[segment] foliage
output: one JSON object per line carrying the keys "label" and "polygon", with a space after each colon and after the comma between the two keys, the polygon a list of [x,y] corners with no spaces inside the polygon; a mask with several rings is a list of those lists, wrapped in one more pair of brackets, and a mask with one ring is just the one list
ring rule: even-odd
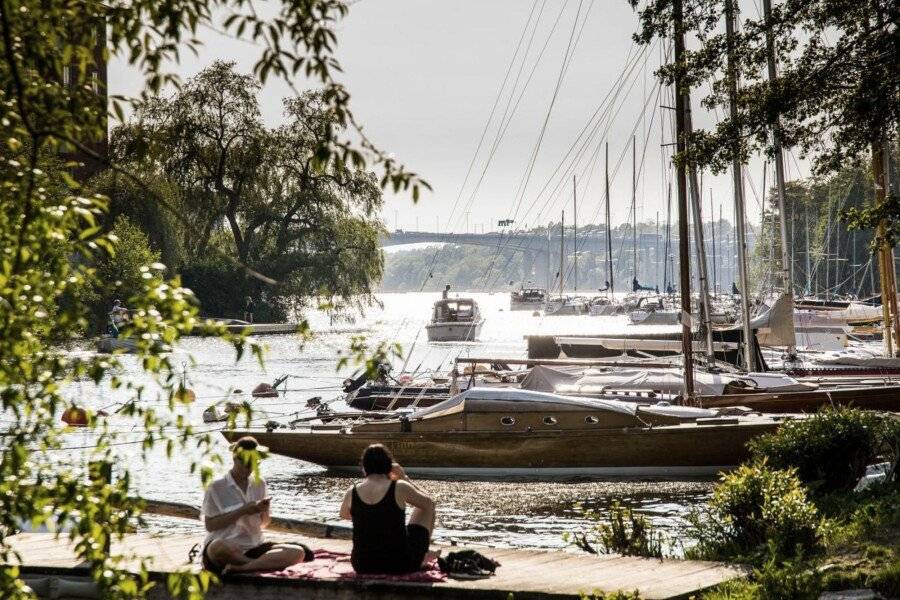
{"label": "foliage", "polygon": [[83,293],[82,299],[89,308],[91,314],[92,322],[89,327],[93,331],[103,330],[107,322],[109,311],[115,299],[120,299],[127,307],[129,299],[141,293],[145,281],[157,275],[162,269],[159,253],[151,250],[147,237],[143,231],[123,216],[119,216],[114,222],[110,230],[110,236],[118,241],[110,252],[99,256],[93,264],[94,278],[89,290]]}
{"label": "foliage", "polygon": [[[192,297],[177,278],[165,281],[158,266],[148,265],[136,294],[129,300],[134,317],[124,333],[137,340],[137,360],[148,375],[141,386],[120,379],[117,357],[71,356],[58,351],[55,342],[73,342],[87,325],[89,312],[78,292],[99,282],[91,264],[107,260],[120,245],[103,227],[107,221],[108,199],[79,187],[65,168],[47,164],[75,150],[103,165],[102,144],[107,128],[107,108],[96,77],[106,60],[117,57],[141,72],[147,85],[140,107],[167,85],[180,83],[166,67],[177,63],[182,50],[196,51],[200,27],[224,28],[226,33],[253,41],[260,50],[253,70],[260,82],[277,75],[292,85],[299,74],[321,87],[322,111],[333,117],[315,145],[316,167],[337,163],[362,171],[367,161],[378,165],[381,186],[410,190],[414,200],[427,185],[366,139],[349,108],[349,94],[332,76],[340,67],[333,55],[336,39],[333,28],[348,8],[338,0],[285,0],[258,14],[249,0],[85,0],[0,0],[0,390],[0,406],[4,417],[3,452],[0,456],[0,562],[12,563],[9,535],[24,526],[51,525],[73,541],[76,553],[100,587],[102,597],[114,600],[146,596],[150,584],[144,557],[112,556],[106,550],[110,542],[131,530],[142,505],[130,496],[130,475],[119,446],[134,445],[145,453],[161,445],[170,457],[176,452],[199,457],[191,466],[203,484],[210,479],[215,461],[210,433],[190,426],[186,408],[192,397],[182,388],[181,365],[174,366],[165,351],[185,333],[217,334],[231,340],[239,357],[247,348],[241,338],[227,335],[222,328],[200,323]],[[70,405],[65,396],[67,386],[82,379],[128,391],[130,397],[156,401],[126,403],[116,417],[137,424],[126,441],[106,416],[87,411],[90,422],[78,439],[90,438],[90,444],[74,446],[59,414]],[[166,582],[171,594],[200,598],[211,582],[209,574],[173,573]],[[0,598],[33,598],[14,567],[0,569]],[[123,165],[111,167],[181,221],[181,210]],[[126,98],[113,97],[112,111],[121,121]],[[84,451],[84,464],[72,459],[74,450]],[[233,262],[260,281],[268,280]]]}
{"label": "foliage", "polygon": [[637,515],[629,508],[621,506],[618,502],[613,502],[605,518],[593,510],[584,510],[583,515],[595,523],[592,533],[593,540],[589,540],[586,533],[572,535],[567,538],[582,550],[594,554],[599,553],[595,545],[599,545],[601,553],[616,553],[624,555],[662,558],[662,535],[653,530],[651,523],[643,516]]}
{"label": "foliage", "polygon": [[[200,72],[171,97],[149,99],[140,105],[133,120],[116,130],[114,148],[119,165],[130,165],[163,188],[172,188],[186,222],[179,233],[181,246],[188,249],[185,268],[201,266],[201,272],[211,269],[210,249],[233,257],[277,284],[267,294],[283,298],[325,297],[329,302],[357,303],[371,299],[369,294],[383,273],[379,238],[383,230],[376,213],[382,205],[382,193],[374,174],[333,159],[325,160],[319,151],[335,130],[337,117],[331,111],[323,92],[306,92],[285,102],[284,124],[271,130],[262,123],[258,101],[260,83],[254,76],[234,72],[234,64],[218,61]],[[245,293],[229,295],[232,301],[228,307],[215,306],[215,314],[226,316],[238,312],[245,295],[260,296],[262,286],[250,280],[238,286]],[[198,294],[207,311],[211,308],[202,291]]]}
{"label": "foliage", "polygon": [[852,489],[864,473],[867,465],[871,463],[883,448],[886,434],[897,427],[894,419],[871,412],[850,408],[827,408],[807,418],[785,422],[776,432],[752,440],[749,445],[752,457],[766,460],[769,467],[776,469],[795,468],[801,481],[822,493]]}
{"label": "foliage", "polygon": [[581,594],[580,597],[583,600],[641,600],[641,597],[637,591],[627,592],[620,590],[606,593],[597,591],[590,594]]}
{"label": "foliage", "polygon": [[779,557],[778,548],[771,548],[764,564],[753,571],[753,579],[758,584],[759,600],[815,600],[819,597],[822,587],[820,575],[814,566],[803,560],[802,554],[795,558],[786,560]]}
{"label": "foliage", "polygon": [[778,557],[792,557],[796,554],[818,550],[821,545],[820,519],[816,507],[809,499],[794,470],[772,470],[763,462],[743,465],[733,472],[723,475],[714,492],[708,507],[705,511],[695,513],[690,517],[692,533],[698,544],[687,552],[690,557],[710,559],[730,559],[739,558],[757,562],[768,553]]}
{"label": "foliage", "polygon": [[895,598],[900,597],[900,559],[895,559],[892,563],[875,573],[869,578],[868,583],[872,588],[886,598]]}
{"label": "foliage", "polygon": [[[897,138],[900,121],[900,75],[895,67],[900,61],[900,46],[896,41],[897,3],[891,0],[869,0],[865,2],[836,2],[829,0],[786,0],[773,4],[771,21],[760,11],[741,12],[737,33],[729,40],[723,26],[727,7],[738,3],[715,0],[683,0],[684,26],[691,38],[683,64],[666,63],[657,73],[662,81],[670,84],[679,73],[689,88],[699,88],[709,81],[709,91],[700,100],[706,109],[720,109],[716,127],[696,130],[689,141],[686,159],[719,172],[729,167],[734,156],[743,161],[756,151],[772,156],[776,137],[787,148],[797,148],[801,157],[810,158],[818,174],[832,173],[878,156],[881,146]],[[672,35],[674,0],[628,0],[633,7],[640,7],[640,29],[635,38],[643,44]],[[857,214],[856,224],[871,228],[881,216],[889,216],[888,239],[897,239],[900,206],[894,198],[885,215]],[[728,48],[742,86],[733,102],[729,102]],[[775,78],[769,79],[766,60],[770,43],[777,66]],[[729,116],[728,105],[734,106],[735,117]]]}
{"label": "foliage", "polygon": [[[841,219],[848,211],[861,210],[873,203],[874,189],[870,173],[859,167],[848,166],[835,174],[788,182],[785,191],[785,204],[791,260],[794,276],[795,292],[802,294],[818,294],[827,289],[833,294],[865,295],[877,292],[878,279],[873,280],[875,269],[867,267],[873,236],[869,232],[854,231],[852,226]],[[771,282],[773,275],[778,272],[781,248],[776,190],[772,186],[767,192],[761,227],[753,253],[753,279],[761,286]],[[828,253],[844,260],[826,260]],[[764,287],[756,292],[768,292],[769,288]],[[807,247],[811,255],[806,256]]]}

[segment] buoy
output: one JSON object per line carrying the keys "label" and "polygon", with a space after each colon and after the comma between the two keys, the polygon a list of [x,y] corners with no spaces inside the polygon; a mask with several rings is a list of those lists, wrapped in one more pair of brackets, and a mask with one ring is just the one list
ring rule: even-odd
{"label": "buoy", "polygon": [[193,403],[196,399],[196,394],[192,389],[188,388],[180,388],[176,393],[177,398],[182,402],[187,403]]}
{"label": "buoy", "polygon": [[273,386],[267,383],[261,383],[255,387],[251,393],[254,398],[278,398],[278,393]]}
{"label": "buoy", "polygon": [[80,427],[87,426],[88,422],[88,416],[86,410],[76,406],[72,406],[65,410],[62,416],[62,421],[68,425],[74,427]]}

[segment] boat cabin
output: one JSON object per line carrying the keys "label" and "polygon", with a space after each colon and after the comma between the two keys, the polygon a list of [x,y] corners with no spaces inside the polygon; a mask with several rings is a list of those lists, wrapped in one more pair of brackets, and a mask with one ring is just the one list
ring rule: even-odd
{"label": "boat cabin", "polygon": [[522,289],[512,292],[512,300],[516,302],[527,303],[534,303],[538,304],[544,302],[546,295],[546,290],[542,288],[522,288]]}
{"label": "boat cabin", "polygon": [[432,322],[437,323],[460,322],[472,322],[478,319],[479,313],[477,304],[474,300],[465,298],[457,299],[443,299],[435,302],[433,309]]}

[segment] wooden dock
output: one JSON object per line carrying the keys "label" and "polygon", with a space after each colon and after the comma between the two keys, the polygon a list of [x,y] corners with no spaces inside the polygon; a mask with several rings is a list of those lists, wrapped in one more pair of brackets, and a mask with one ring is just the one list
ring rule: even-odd
{"label": "wooden dock", "polygon": [[[283,600],[286,593],[300,597],[321,600],[434,598],[524,600],[576,599],[583,593],[625,591],[636,591],[646,600],[685,598],[730,579],[745,576],[743,568],[716,563],[667,559],[662,560],[610,555],[596,556],[563,552],[485,548],[477,549],[502,563],[495,576],[479,580],[450,580],[438,583],[418,583],[325,579],[299,580],[230,575],[225,583],[213,587],[206,596],[212,600],[234,600],[248,598],[256,600]],[[88,581],[86,570],[75,556],[67,540],[47,533],[24,533],[8,538],[21,557],[21,573],[28,583],[41,597],[101,598]],[[168,600],[164,582],[166,573],[187,566],[189,549],[201,539],[195,535],[167,535],[133,534],[111,548],[114,554],[150,556],[152,577],[160,582],[149,595],[152,600]],[[323,539],[277,534],[268,538],[301,541],[314,549],[349,552],[351,541],[338,539]],[[190,567],[199,570],[199,557]],[[454,548],[442,547],[445,554]]]}

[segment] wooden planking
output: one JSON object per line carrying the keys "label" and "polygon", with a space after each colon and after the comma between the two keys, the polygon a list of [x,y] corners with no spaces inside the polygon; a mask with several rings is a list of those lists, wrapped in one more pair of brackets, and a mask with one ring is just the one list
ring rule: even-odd
{"label": "wooden planking", "polygon": [[[497,549],[481,548],[483,553],[498,560],[502,564],[494,577],[478,580],[451,580],[426,586],[431,590],[462,598],[472,594],[505,597],[510,591],[526,597],[557,598],[577,598],[580,593],[639,590],[644,598],[679,598],[729,579],[744,575],[741,570],[716,563],[650,559],[612,555],[593,555],[533,550]],[[151,568],[156,571],[168,572],[186,567],[189,548],[202,540],[202,536],[183,534],[164,536],[133,534],[120,543],[114,543],[112,551],[117,554],[134,554],[152,557]],[[24,566],[72,568],[79,563],[66,536],[57,540],[53,534],[36,534],[28,533],[8,538],[13,548],[21,553]],[[329,598],[323,587],[340,587],[342,597],[365,597],[367,585],[359,582],[318,582],[290,582],[276,580],[259,582],[259,588],[280,585],[294,585],[314,589]],[[291,539],[304,542],[312,548],[346,552],[350,551],[351,541],[335,539],[315,539],[297,535],[276,534],[269,537],[274,541]],[[396,589],[418,589],[425,584],[404,584]],[[442,546],[441,551],[446,555],[458,548]],[[200,568],[195,561],[193,568]]]}

